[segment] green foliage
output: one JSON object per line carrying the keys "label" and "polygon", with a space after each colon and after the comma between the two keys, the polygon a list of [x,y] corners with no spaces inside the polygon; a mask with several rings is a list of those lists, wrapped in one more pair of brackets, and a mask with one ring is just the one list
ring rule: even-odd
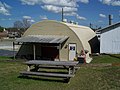
{"label": "green foliage", "polygon": [[0,26],[0,32],[3,32],[4,28]]}
{"label": "green foliage", "polygon": [[18,28],[20,29],[16,28],[12,27],[14,28],[6,28],[6,30],[11,31],[15,31],[24,32],[28,29],[26,28]]}
{"label": "green foliage", "polygon": [[0,56],[0,61],[11,60],[13,59],[10,57],[4,56]]}

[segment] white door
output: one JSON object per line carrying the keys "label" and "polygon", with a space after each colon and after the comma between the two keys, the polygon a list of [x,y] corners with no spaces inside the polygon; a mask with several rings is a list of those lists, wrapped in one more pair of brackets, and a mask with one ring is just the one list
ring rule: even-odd
{"label": "white door", "polygon": [[73,61],[76,56],[76,44],[69,44],[69,60],[72,61]]}

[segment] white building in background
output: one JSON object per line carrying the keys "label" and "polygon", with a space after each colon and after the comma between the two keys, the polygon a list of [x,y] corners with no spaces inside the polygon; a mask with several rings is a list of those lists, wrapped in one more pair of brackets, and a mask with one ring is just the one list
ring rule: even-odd
{"label": "white building in background", "polygon": [[111,25],[98,31],[99,33],[100,31],[100,53],[115,54],[120,54],[120,22],[118,22],[118,23]]}

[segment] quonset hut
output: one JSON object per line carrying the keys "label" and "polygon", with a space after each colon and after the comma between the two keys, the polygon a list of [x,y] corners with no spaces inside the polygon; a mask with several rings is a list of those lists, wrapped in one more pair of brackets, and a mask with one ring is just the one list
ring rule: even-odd
{"label": "quonset hut", "polygon": [[35,24],[34,24],[24,33],[23,37],[16,40],[17,45],[18,44],[21,44],[21,46],[17,54],[17,56],[21,57],[25,57],[29,59],[44,60],[50,60],[55,61],[53,60],[66,61],[72,61],[82,54],[84,54],[84,62],[89,63],[92,59],[90,56],[91,53],[97,52],[98,46],[98,40],[96,36],[95,32],[88,27],[82,26],[77,25],[68,23],[55,21],[49,20],[44,20],[46,21],[39,22]]}

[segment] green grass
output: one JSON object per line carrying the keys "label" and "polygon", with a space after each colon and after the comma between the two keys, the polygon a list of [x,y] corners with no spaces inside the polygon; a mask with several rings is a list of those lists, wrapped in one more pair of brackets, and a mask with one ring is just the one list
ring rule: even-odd
{"label": "green grass", "polygon": [[0,56],[0,61],[3,60],[14,60],[10,57],[4,56]]}
{"label": "green grass", "polygon": [[[21,62],[4,62],[0,61],[0,90],[120,90],[120,68],[119,66],[103,67],[85,67],[85,66],[80,68],[76,73],[75,77],[71,79],[69,84],[61,82],[60,83],[61,79],[59,79],[53,78],[55,79],[50,78],[48,79],[40,77],[26,78],[19,78],[19,72],[24,70],[28,67]],[[113,59],[119,60],[114,57],[113,57],[107,55],[103,56],[94,57],[94,60],[96,60],[95,64],[96,63],[101,61],[98,61],[104,59],[106,60],[110,60],[109,63]]]}
{"label": "green grass", "polygon": [[93,59],[91,63],[120,63],[120,54],[116,55],[118,54],[114,55],[103,55],[97,56],[93,56]]}

